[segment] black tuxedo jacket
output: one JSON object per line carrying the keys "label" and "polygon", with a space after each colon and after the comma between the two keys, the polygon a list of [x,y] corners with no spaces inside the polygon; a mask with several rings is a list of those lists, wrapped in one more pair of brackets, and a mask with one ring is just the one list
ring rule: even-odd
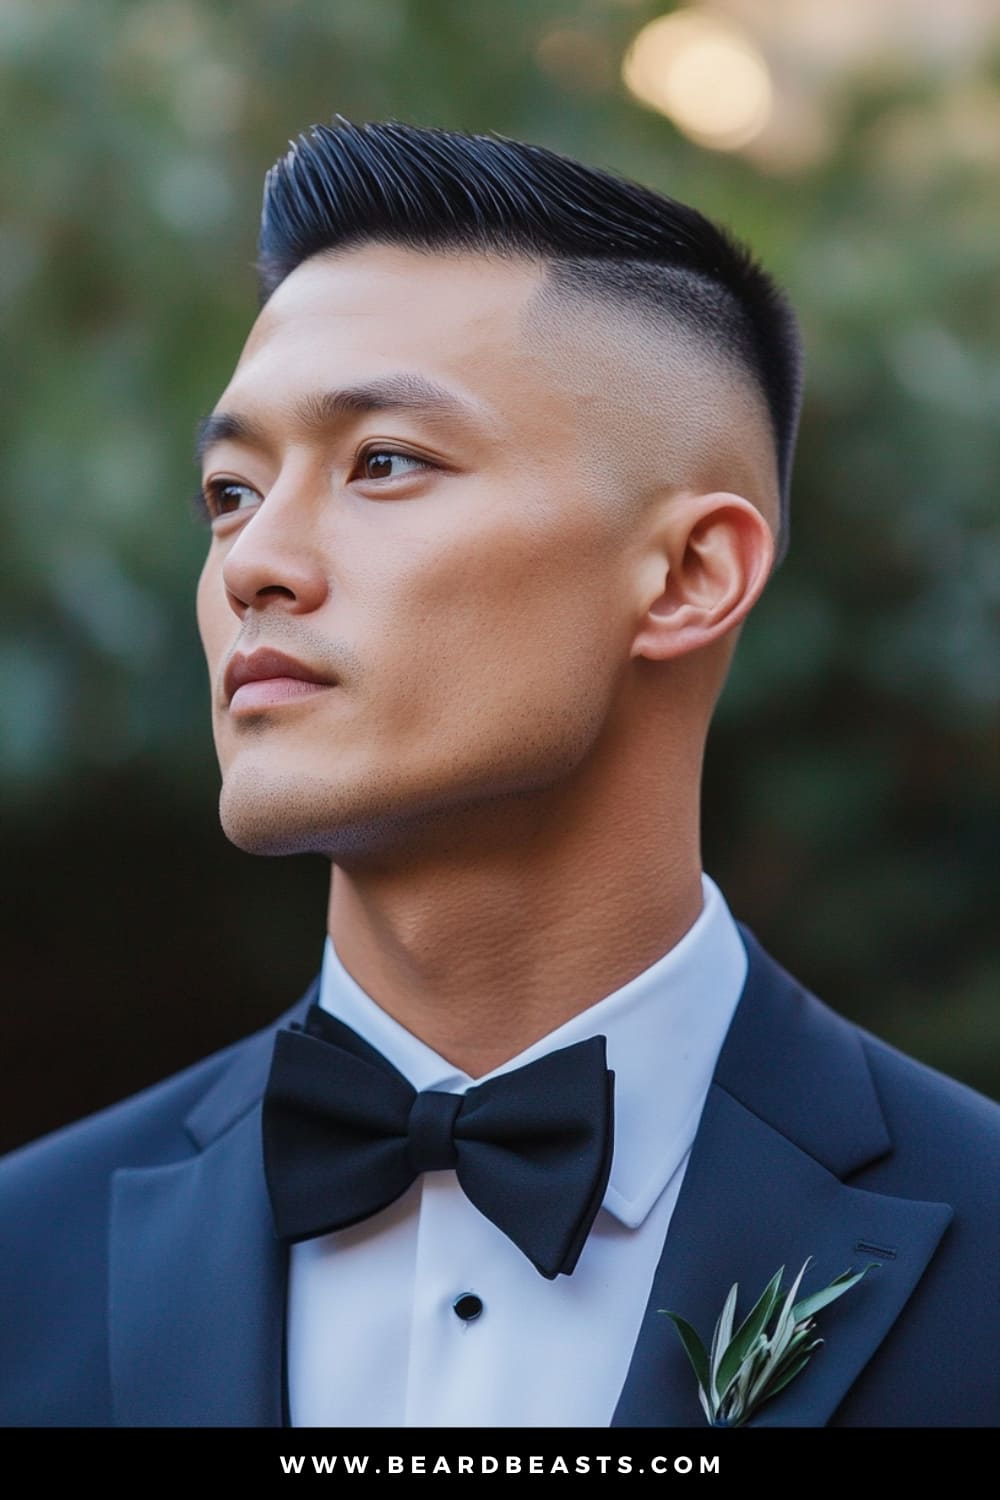
{"label": "black tuxedo jacket", "polygon": [[[704,1426],[694,1379],[672,1324],[659,1309],[678,1311],[708,1339],[732,1282],[741,1282],[743,1310],[782,1264],[793,1273],[812,1256],[807,1290],[816,1289],[850,1266],[881,1265],[816,1320],[825,1342],[799,1376],[752,1419],[754,1425],[989,1426],[1000,1420],[1000,1107],[907,1059],[834,1014],[797,985],[744,933],[751,959],[748,979],[717,1066],[614,1422],[626,1426]],[[261,1160],[259,1108],[272,1048],[272,1027],[118,1106],[22,1150],[0,1165],[5,1315],[0,1364],[0,1421],[8,1425],[272,1426],[282,1424],[286,1255],[272,1231]],[[301,1015],[312,993],[282,1023]]]}

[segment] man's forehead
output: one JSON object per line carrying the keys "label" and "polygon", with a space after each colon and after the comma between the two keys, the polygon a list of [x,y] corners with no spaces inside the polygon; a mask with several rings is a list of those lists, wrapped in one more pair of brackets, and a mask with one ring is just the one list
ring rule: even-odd
{"label": "man's forehead", "polygon": [[336,332],[346,340],[422,337],[434,330],[438,342],[451,336],[472,342],[504,332],[510,342],[518,329],[518,314],[543,281],[543,266],[520,257],[503,258],[471,252],[430,252],[383,244],[367,244],[354,248],[318,254],[305,261],[281,283],[262,310],[249,334],[240,362],[253,357],[262,346],[311,324],[327,336]]}

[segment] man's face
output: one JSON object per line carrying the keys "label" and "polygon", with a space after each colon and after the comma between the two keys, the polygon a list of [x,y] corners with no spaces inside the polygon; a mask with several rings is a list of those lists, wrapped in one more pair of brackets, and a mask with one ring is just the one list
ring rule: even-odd
{"label": "man's face", "polygon": [[303,263],[278,289],[260,315],[213,417],[203,464],[204,490],[216,519],[198,591],[198,618],[211,678],[215,740],[223,773],[222,820],[232,841],[255,852],[319,851],[338,859],[399,846],[431,816],[549,787],[575,771],[601,734],[628,658],[629,621],[622,603],[623,528],[612,463],[594,462],[596,416],[588,408],[588,377],[531,332],[530,306],[542,273],[530,263],[369,246]]}

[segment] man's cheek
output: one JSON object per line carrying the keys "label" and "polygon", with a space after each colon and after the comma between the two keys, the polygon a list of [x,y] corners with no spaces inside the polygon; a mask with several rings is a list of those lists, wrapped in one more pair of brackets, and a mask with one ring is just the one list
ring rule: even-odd
{"label": "man's cheek", "polygon": [[221,601],[213,596],[222,585],[213,582],[211,576],[203,572],[198,588],[196,610],[198,628],[210,675],[214,679],[224,647],[228,624],[222,613],[223,608],[228,612],[223,594]]}

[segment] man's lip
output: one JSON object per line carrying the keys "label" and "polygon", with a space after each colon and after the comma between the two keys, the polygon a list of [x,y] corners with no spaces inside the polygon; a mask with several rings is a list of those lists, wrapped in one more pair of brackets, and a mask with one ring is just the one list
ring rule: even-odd
{"label": "man's lip", "polygon": [[235,654],[227,665],[224,677],[224,693],[227,706],[239,688],[249,683],[273,679],[288,678],[323,686],[333,686],[336,680],[327,672],[321,671],[271,648],[259,648],[249,655]]}

